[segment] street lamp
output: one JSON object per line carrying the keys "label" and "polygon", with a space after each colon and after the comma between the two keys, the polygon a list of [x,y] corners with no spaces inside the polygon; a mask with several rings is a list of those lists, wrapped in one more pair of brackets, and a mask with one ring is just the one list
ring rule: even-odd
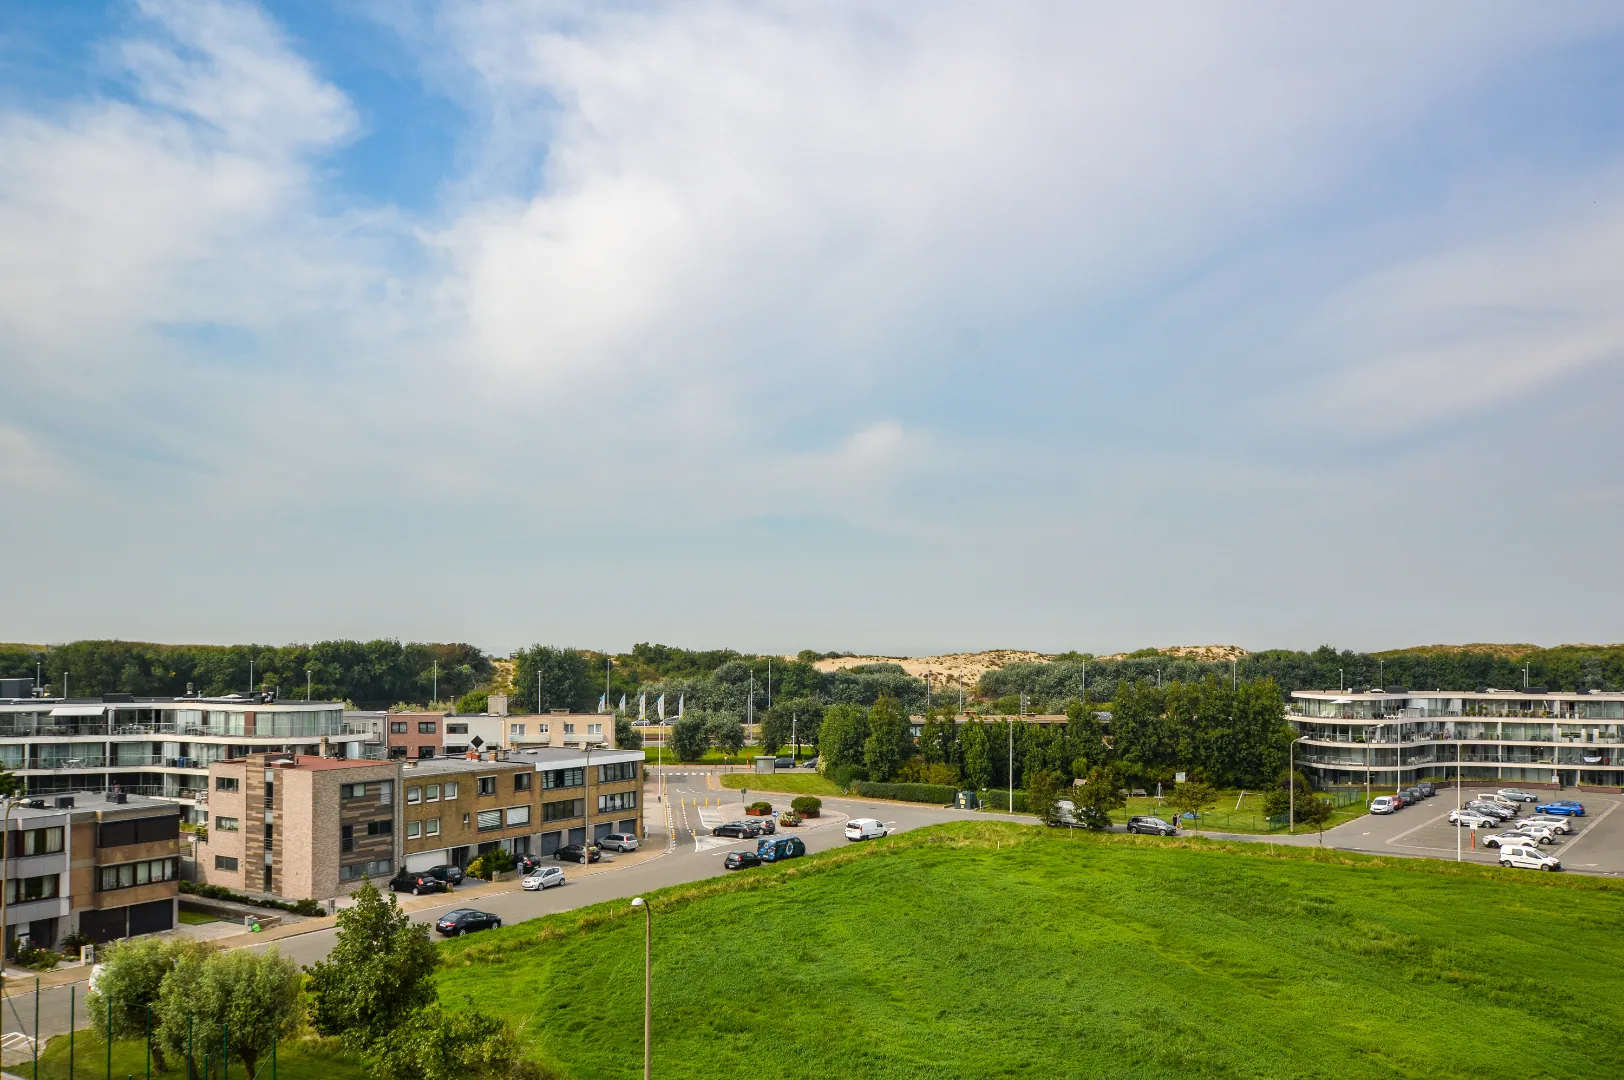
{"label": "street lamp", "polygon": [[1289,792],[1288,815],[1288,835],[1294,834],[1295,780],[1294,757],[1295,744],[1304,737],[1300,735],[1293,739],[1288,749],[1288,788]]}
{"label": "street lamp", "polygon": [[17,801],[15,796],[5,796],[4,826],[0,828],[0,838],[4,843],[0,851],[0,992],[4,987],[4,965],[9,956],[10,937],[6,914],[10,848],[9,835],[9,818]]}
{"label": "street lamp", "polygon": [[644,1052],[643,1075],[645,1080],[650,1080],[651,1076],[651,955],[652,933],[651,908],[642,897],[635,897],[631,902],[633,907],[643,908],[645,916],[645,985]]}

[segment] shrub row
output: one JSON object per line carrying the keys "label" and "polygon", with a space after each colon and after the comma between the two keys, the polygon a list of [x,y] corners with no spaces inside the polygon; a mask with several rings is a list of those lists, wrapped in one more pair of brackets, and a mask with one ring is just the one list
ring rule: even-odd
{"label": "shrub row", "polygon": [[318,916],[326,914],[324,907],[313,899],[303,899],[293,902],[288,902],[265,897],[257,897],[234,892],[224,887],[210,884],[200,884],[182,880],[179,884],[180,893],[199,895],[208,898],[232,901],[260,907],[286,911],[307,916]]}
{"label": "shrub row", "polygon": [[[984,808],[992,810],[1003,810],[1008,811],[1010,807],[1010,794],[1008,789],[987,789],[979,793],[979,797]],[[1026,791],[1016,790],[1014,794],[1013,812],[1024,813],[1029,812]],[[1069,798],[1069,793],[1062,796]]]}
{"label": "shrub row", "polygon": [[852,792],[860,796],[941,805],[953,804],[958,790],[950,785],[917,784],[909,783],[883,783],[863,781],[854,781],[851,787]]}

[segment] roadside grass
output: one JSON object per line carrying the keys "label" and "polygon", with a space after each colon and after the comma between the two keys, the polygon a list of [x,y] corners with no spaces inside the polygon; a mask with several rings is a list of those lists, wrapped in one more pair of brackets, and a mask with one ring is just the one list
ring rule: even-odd
{"label": "roadside grass", "polygon": [[223,921],[221,917],[213,914],[182,909],[179,914],[179,920],[182,924],[191,925],[200,925]]}
{"label": "roadside grass", "polygon": [[[1220,791],[1212,808],[1201,814],[1199,821],[1193,824],[1186,822],[1180,825],[1206,831],[1251,834],[1288,834],[1288,829],[1283,825],[1270,826],[1263,808],[1263,792],[1232,790]],[[1172,810],[1166,800],[1149,797],[1129,797],[1126,807],[1111,813],[1111,820],[1117,824],[1125,824],[1131,816],[1152,815],[1171,820]],[[1325,826],[1326,830],[1363,816],[1369,811],[1362,797],[1357,802],[1339,808]],[[1008,810],[1008,789],[982,790],[983,810],[996,813]],[[1015,792],[1015,809],[1018,814],[1026,811],[1026,792],[1018,788]],[[1299,825],[1293,832],[1297,835],[1313,835],[1318,831]]]}
{"label": "roadside grass", "polygon": [[[277,1080],[367,1080],[368,1074],[359,1062],[328,1040],[305,1039],[278,1046],[276,1068]],[[75,1034],[72,1075],[82,1080],[106,1077],[108,1061],[106,1043],[91,1031],[81,1030]],[[111,1075],[115,1077],[145,1077],[147,1061],[144,1040],[114,1040]],[[69,1038],[65,1035],[50,1038],[38,1058],[40,1080],[69,1080]],[[154,1063],[152,1076],[186,1077],[186,1060],[168,1059],[168,1072],[160,1073]],[[9,1065],[7,1071],[16,1076],[32,1077],[32,1060]],[[194,1048],[196,1075],[201,1078],[205,1049],[200,1046]],[[259,1064],[259,1077],[266,1080],[272,1075],[269,1055]],[[233,1077],[246,1077],[242,1061],[232,1058],[230,1072]],[[221,1075],[215,1060],[213,1076]],[[209,1048],[217,1055],[218,1047]]]}
{"label": "roadside grass", "polygon": [[735,755],[729,756],[713,748],[707,751],[705,755],[693,762],[680,762],[676,759],[671,747],[667,746],[662,756],[654,746],[644,746],[646,764],[662,763],[667,766],[690,764],[721,765],[741,766],[749,763],[754,757],[765,755],[765,750],[760,746],[745,746]]}
{"label": "roadside grass", "polygon": [[[1584,1078],[1624,1076],[1624,1008],[1615,973],[1624,961],[1624,884],[1605,880],[1241,842],[1098,835],[976,820],[934,827],[648,894],[654,914],[654,1072],[665,1077],[944,1080],[961,1077],[1352,1078],[1503,1076]],[[444,946],[441,998],[506,1014],[536,1054],[575,1080],[632,1080],[641,1073],[643,915],[623,900],[521,923]]]}
{"label": "roadside grass", "polygon": [[779,773],[764,775],[742,773],[722,775],[721,784],[728,789],[823,796],[838,796],[842,792],[833,782],[815,773]]}

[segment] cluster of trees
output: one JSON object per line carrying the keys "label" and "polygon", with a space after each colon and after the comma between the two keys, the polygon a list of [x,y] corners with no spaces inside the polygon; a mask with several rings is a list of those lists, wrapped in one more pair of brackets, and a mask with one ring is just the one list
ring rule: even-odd
{"label": "cluster of trees", "polygon": [[408,643],[383,639],[365,642],[340,640],[278,646],[246,645],[167,645],[136,642],[89,640],[48,647],[0,645],[0,676],[34,678],[41,671],[44,684],[61,693],[64,673],[68,675],[67,690],[75,696],[120,692],[144,696],[180,696],[190,687],[205,695],[277,689],[287,698],[303,699],[308,681],[313,699],[351,701],[359,708],[386,708],[397,702],[428,702],[435,689],[435,667],[438,663],[438,695],[447,702],[489,680],[494,668],[489,657],[472,645],[456,643]]}

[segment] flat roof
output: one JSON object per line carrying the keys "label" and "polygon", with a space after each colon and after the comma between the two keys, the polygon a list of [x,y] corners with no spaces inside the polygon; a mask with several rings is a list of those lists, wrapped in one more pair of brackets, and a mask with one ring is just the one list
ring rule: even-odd
{"label": "flat roof", "polygon": [[1567,691],[1497,690],[1485,691],[1437,690],[1408,689],[1401,691],[1370,690],[1366,691],[1346,690],[1297,690],[1291,692],[1291,697],[1321,699],[1346,699],[1350,702],[1365,700],[1404,700],[1421,697],[1437,698],[1441,697],[1480,700],[1528,700],[1541,701],[1557,699],[1578,701],[1595,700],[1624,701],[1624,692],[1610,691],[1583,692]]}
{"label": "flat roof", "polygon": [[479,760],[462,757],[438,757],[434,758],[397,759],[402,766],[404,775],[417,775],[424,774],[437,775],[467,773],[505,767],[524,769],[530,766],[528,761],[514,759],[491,759]]}
{"label": "flat roof", "polygon": [[50,697],[0,698],[0,705],[20,705],[35,709],[48,708],[95,706],[104,709],[148,707],[159,705],[237,707],[256,710],[279,710],[294,711],[343,709],[343,702],[280,699],[270,702],[261,702],[255,697],[120,697],[115,700],[104,700],[102,695],[82,697]]}
{"label": "flat roof", "polygon": [[[124,792],[124,803],[114,802],[109,791],[73,791],[21,797],[15,804],[10,816],[12,822],[74,814],[86,811],[115,811],[122,812],[158,809],[179,814],[181,807],[177,802]],[[60,796],[74,799],[74,807],[58,808],[53,804]],[[45,805],[38,808],[26,805],[24,800],[41,800]]]}
{"label": "flat roof", "polygon": [[267,768],[275,768],[322,771],[398,764],[390,760],[358,759],[331,757],[324,758],[314,754],[287,754],[274,752],[266,755],[256,754],[244,757],[221,759],[210,764],[223,764],[248,766],[260,764]]}

